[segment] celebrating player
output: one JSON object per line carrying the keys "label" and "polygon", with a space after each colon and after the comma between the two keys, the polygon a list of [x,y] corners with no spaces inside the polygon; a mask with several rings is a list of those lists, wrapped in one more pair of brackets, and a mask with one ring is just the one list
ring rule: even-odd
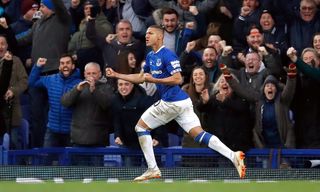
{"label": "celebrating player", "polygon": [[136,131],[139,138],[139,142],[148,166],[148,170],[140,176],[135,178],[134,181],[141,181],[161,177],[161,173],[157,165],[154,154],[152,143],[152,139],[150,135],[150,130],[154,129],[175,119],[181,127],[199,143],[204,143],[232,161],[238,171],[240,178],[244,178],[246,169],[244,163],[244,153],[240,151],[236,152],[232,151],[226,146],[215,136],[204,131],[201,126],[199,119],[193,110],[192,102],[188,95],[178,86],[182,82],[181,69],[179,61],[176,55],[171,51],[163,46],[163,41],[164,33],[162,28],[154,25],[149,27],[146,33],[146,45],[151,47],[152,51],[146,56],[146,63],[143,68],[144,73],[136,74],[121,74],[114,71],[110,68],[105,69],[107,77],[117,78],[136,83],[149,82],[157,84],[157,89],[162,98],[145,111],[139,120],[135,128]]}

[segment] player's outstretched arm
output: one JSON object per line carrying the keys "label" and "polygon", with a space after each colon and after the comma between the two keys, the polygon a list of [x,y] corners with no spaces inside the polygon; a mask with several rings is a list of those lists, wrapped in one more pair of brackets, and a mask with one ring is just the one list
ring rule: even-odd
{"label": "player's outstretched arm", "polygon": [[142,72],[138,74],[123,74],[115,72],[114,70],[110,68],[106,68],[106,75],[107,77],[121,79],[132,82],[133,83],[139,84],[144,82],[145,80],[143,73],[144,72]]}
{"label": "player's outstretched arm", "polygon": [[173,75],[166,78],[162,78],[160,79],[152,77],[152,75],[150,74],[144,74],[145,81],[148,82],[160,84],[171,85],[180,85],[182,82],[182,77],[180,72],[176,72],[178,73],[174,73]]}

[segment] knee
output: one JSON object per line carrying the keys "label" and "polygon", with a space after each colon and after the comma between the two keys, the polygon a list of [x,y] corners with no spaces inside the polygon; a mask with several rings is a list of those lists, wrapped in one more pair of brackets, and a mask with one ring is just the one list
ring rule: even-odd
{"label": "knee", "polygon": [[138,132],[144,132],[148,130],[143,127],[137,124],[135,127],[135,131]]}
{"label": "knee", "polygon": [[195,141],[199,143],[203,143],[207,145],[209,144],[209,141],[212,136],[210,133],[204,131],[200,133],[194,138]]}
{"label": "knee", "polygon": [[147,136],[150,135],[148,136],[152,135],[149,133],[151,132],[141,126],[137,125],[136,124],[135,130],[138,136],[138,137],[143,136]]}

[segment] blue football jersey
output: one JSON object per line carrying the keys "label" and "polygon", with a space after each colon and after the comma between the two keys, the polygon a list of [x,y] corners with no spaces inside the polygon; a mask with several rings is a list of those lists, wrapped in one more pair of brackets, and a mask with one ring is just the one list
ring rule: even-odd
{"label": "blue football jersey", "polygon": [[[146,58],[146,63],[144,67],[144,72],[152,74],[153,77],[158,79],[165,78],[166,78],[173,75],[174,73],[181,72],[181,69],[179,60],[176,54],[163,46],[156,52],[153,51],[149,52]],[[178,101],[186,99],[189,97],[178,85],[171,85],[157,84],[157,90],[158,90],[162,100],[167,101]]]}

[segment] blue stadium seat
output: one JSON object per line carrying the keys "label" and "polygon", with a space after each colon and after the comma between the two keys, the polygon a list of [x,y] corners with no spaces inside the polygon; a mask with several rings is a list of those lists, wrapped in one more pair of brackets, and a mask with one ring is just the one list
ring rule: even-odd
{"label": "blue stadium seat", "polygon": [[112,134],[109,134],[109,145],[112,146],[117,146],[119,145],[115,144],[114,139],[115,141],[114,137],[114,133],[110,133]]}
{"label": "blue stadium seat", "polygon": [[10,135],[7,133],[6,132],[3,136],[3,141],[2,139],[3,143],[2,141],[2,146],[4,150],[9,150],[10,144]]}
{"label": "blue stadium seat", "polygon": [[169,147],[176,146],[181,146],[181,139],[178,135],[170,133],[168,133],[168,143]]}
{"label": "blue stadium seat", "polygon": [[21,122],[20,132],[21,134],[22,145],[22,149],[27,149],[29,146],[29,122],[25,119],[23,118]]}
{"label": "blue stadium seat", "polygon": [[[111,167],[121,167],[122,165],[122,160],[121,155],[104,155],[104,166]],[[112,147],[118,148],[120,147],[114,146],[109,146]]]}
{"label": "blue stadium seat", "polygon": [[22,95],[21,93],[20,100],[20,104],[22,112],[22,117],[30,122],[30,95],[29,97],[28,93],[23,93]]}

